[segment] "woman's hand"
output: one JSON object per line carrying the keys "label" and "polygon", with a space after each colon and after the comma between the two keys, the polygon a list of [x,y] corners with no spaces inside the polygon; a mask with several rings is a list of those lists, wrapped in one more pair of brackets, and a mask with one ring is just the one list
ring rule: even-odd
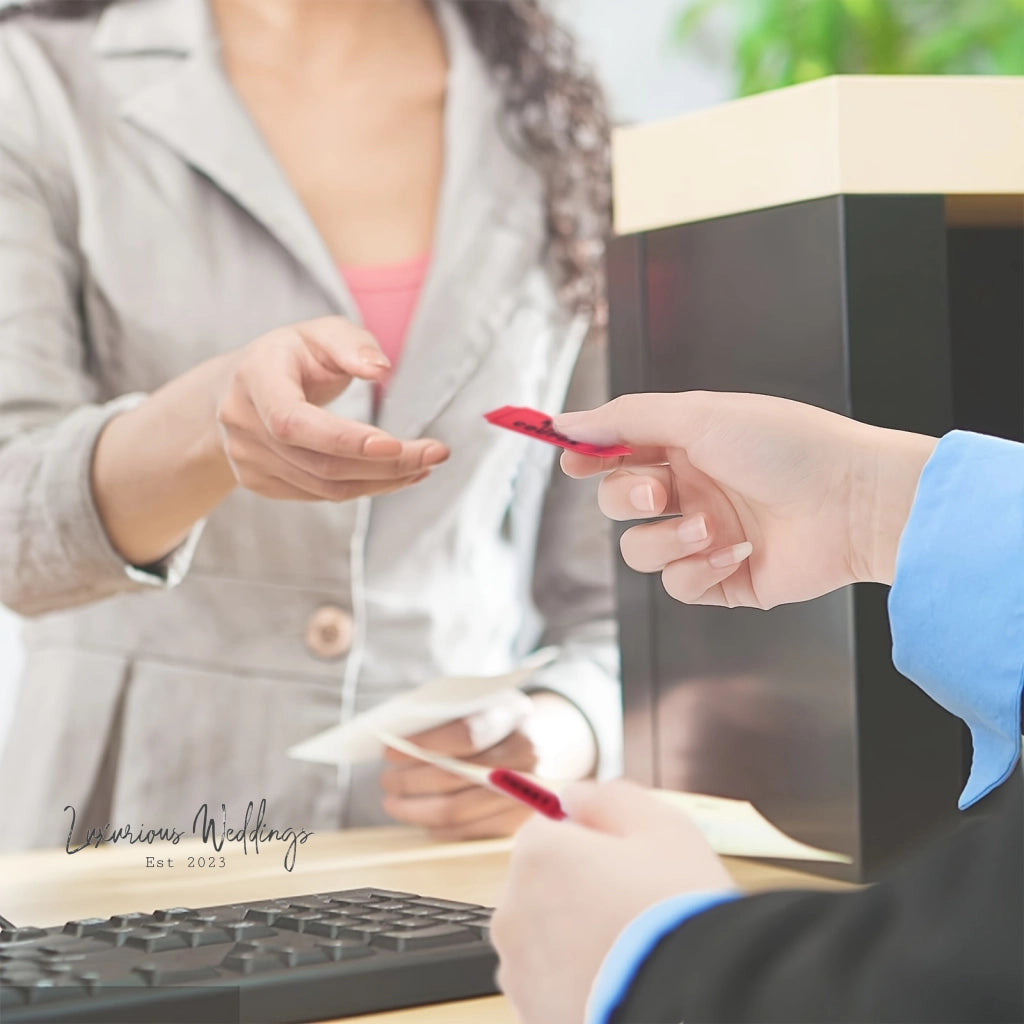
{"label": "woman's hand", "polygon": [[[596,443],[631,445],[635,454],[619,460],[601,486],[599,500],[604,513],[615,520],[658,519],[625,532],[620,545],[627,564],[642,572],[660,572],[667,593],[685,603],[766,608],[813,598],[855,581],[892,582],[896,552],[921,472],[937,441],[931,438],[873,427],[803,404],[765,396],[692,392],[624,396],[596,410],[556,417],[556,428],[573,437]],[[585,476],[610,469],[609,460],[566,452],[561,465],[570,476]]]}
{"label": "woman's hand", "polygon": [[[515,694],[516,699],[473,716],[459,719],[406,738],[431,751],[481,765],[510,768],[529,773],[541,770],[547,777],[580,778],[591,772],[597,755],[593,735],[582,713],[560,695],[545,692],[530,696]],[[508,835],[516,831],[533,813],[528,807],[499,793],[472,784],[459,777],[389,748],[384,756],[388,765],[380,777],[385,811],[400,822],[427,828],[435,838],[447,840],[478,839]]]}
{"label": "woman's hand", "polygon": [[380,382],[391,366],[370,334],[339,317],[329,317],[274,330],[247,345],[230,360],[216,406],[216,425],[223,452],[238,483],[260,494],[277,499],[345,501],[362,496],[389,493],[418,482],[449,455],[447,447],[434,440],[400,441],[371,425],[341,418],[321,408],[343,392],[353,378]]}
{"label": "woman's hand", "polygon": [[354,377],[380,382],[389,365],[370,335],[339,317],[329,317],[274,330],[236,351],[207,360],[157,390],[138,406],[111,418],[98,437],[91,469],[92,490],[99,515],[113,547],[132,565],[145,566],[159,562],[187,536],[193,525],[225,499],[238,484],[273,498],[340,501],[397,490],[416,482],[448,456],[448,449],[432,439],[401,442],[375,427],[336,416],[320,407],[339,395]]}
{"label": "woman's hand", "polygon": [[601,963],[623,928],[648,907],[674,895],[690,892],[728,892],[734,889],[730,876],[688,816],[629,782],[569,786],[561,797],[570,819],[559,823],[537,816],[521,830],[515,842],[504,893],[493,917],[490,935],[501,960],[498,981],[524,1024],[583,1021],[585,1004]]}

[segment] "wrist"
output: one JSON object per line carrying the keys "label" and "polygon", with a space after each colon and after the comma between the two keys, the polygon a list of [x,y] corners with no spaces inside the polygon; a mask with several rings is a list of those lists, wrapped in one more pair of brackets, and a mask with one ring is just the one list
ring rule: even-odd
{"label": "wrist", "polygon": [[937,438],[896,430],[868,427],[864,442],[864,464],[860,477],[861,483],[859,500],[851,505],[856,520],[850,527],[856,556],[852,559],[858,581],[891,584],[894,578],[898,547],[914,502],[920,477],[938,442]]}
{"label": "wrist", "polygon": [[99,434],[91,465],[91,486],[96,507],[111,544],[124,560],[133,565],[150,565],[162,559],[185,538],[194,525],[230,493],[237,484],[217,435],[212,394],[213,383],[223,371],[220,358],[202,364],[158,389],[137,407],[113,417]]}
{"label": "wrist", "polygon": [[225,450],[223,436],[218,416],[218,412],[222,398],[230,383],[238,361],[238,352],[232,352],[207,361],[196,369],[206,377],[207,397],[195,422],[195,430],[190,433],[191,441],[188,450],[188,457],[195,469],[209,484],[211,488],[222,491],[224,497],[238,485],[234,470]]}

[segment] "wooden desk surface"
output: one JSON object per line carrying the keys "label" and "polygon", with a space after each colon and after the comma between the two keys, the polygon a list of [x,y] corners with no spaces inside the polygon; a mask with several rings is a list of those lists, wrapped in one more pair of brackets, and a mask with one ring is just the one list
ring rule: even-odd
{"label": "wooden desk surface", "polygon": [[[367,886],[406,891],[494,906],[501,892],[510,843],[509,839],[453,844],[434,843],[417,830],[396,827],[318,834],[299,847],[293,872],[285,871],[279,846],[264,849],[257,855],[225,850],[226,868],[187,868],[188,856],[209,856],[212,849],[197,842],[152,846],[89,848],[70,856],[62,849],[0,855],[0,912],[19,925],[50,926],[74,919],[182,905],[199,906]],[[347,1018],[348,1022],[382,1024],[514,1024],[516,1017],[502,996]],[[822,888],[842,887],[840,883],[758,863],[728,858],[728,864],[738,884],[749,891],[796,886]],[[173,867],[146,867],[146,857],[173,860]]]}

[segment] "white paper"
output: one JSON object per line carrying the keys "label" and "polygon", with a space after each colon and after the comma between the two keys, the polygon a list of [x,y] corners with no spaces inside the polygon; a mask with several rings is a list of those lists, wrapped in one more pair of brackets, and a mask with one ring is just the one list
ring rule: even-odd
{"label": "white paper", "polygon": [[377,733],[383,732],[402,737],[414,734],[453,720],[501,708],[508,710],[511,720],[530,709],[528,699],[518,688],[529,680],[537,670],[550,663],[556,655],[555,648],[545,648],[534,653],[510,673],[494,676],[462,676],[440,677],[382,703],[344,723],[316,735],[290,748],[288,754],[295,759],[330,764],[354,763],[379,759],[384,750]]}
{"label": "white paper", "polygon": [[721,855],[781,859],[851,863],[852,859],[848,856],[812,847],[789,837],[759,813],[750,802],[713,796],[656,789],[655,794],[660,798],[684,811],[695,823],[702,834],[716,852]]}

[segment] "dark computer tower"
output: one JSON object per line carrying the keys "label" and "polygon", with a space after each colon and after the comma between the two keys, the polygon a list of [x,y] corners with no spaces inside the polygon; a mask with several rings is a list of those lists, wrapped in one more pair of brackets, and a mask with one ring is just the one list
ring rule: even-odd
{"label": "dark computer tower", "polygon": [[[812,200],[616,238],[609,251],[610,351],[613,393],[697,389],[762,392],[807,402],[871,423],[939,435],[956,426],[1021,439],[1024,434],[1024,244],[1021,227],[950,228],[942,196],[846,195]],[[624,681],[627,775],[653,785],[748,799],[781,828],[802,841],[851,855],[853,867],[801,866],[854,879],[871,879],[903,852],[953,821],[969,752],[966,730],[895,671],[891,663],[885,587],[868,584],[769,612],[681,606],[665,596],[658,577],[637,575],[620,565],[618,582]]]}

